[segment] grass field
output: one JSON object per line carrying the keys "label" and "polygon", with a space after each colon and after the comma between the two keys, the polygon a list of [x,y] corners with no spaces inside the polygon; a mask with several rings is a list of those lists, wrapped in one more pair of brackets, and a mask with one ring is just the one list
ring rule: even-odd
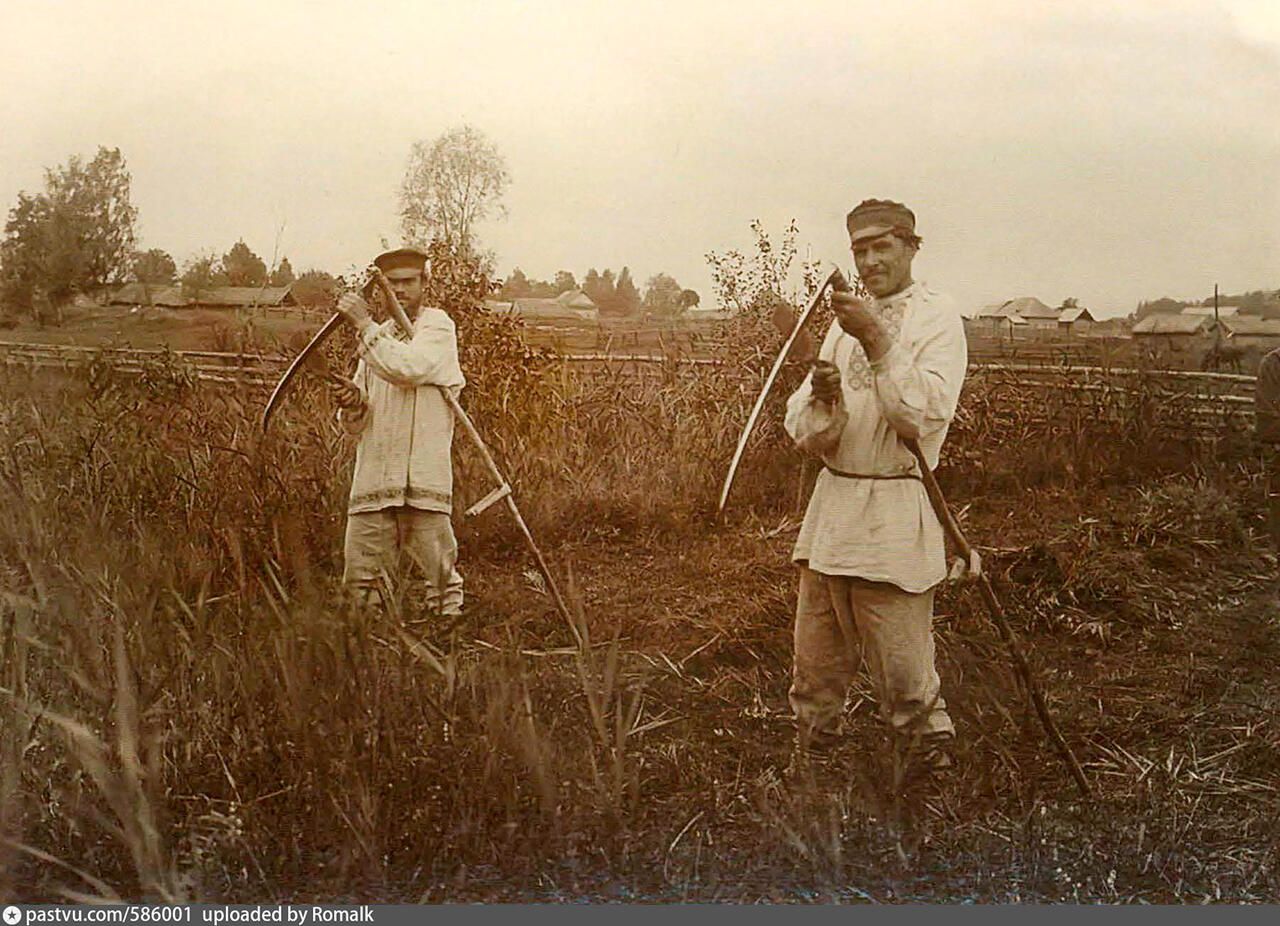
{"label": "grass field", "polygon": [[[384,614],[350,612],[336,590],[349,447],[324,390],[305,385],[265,437],[255,430],[259,399],[193,385],[160,363],[138,381],[94,375],[11,377],[0,398],[2,611],[1,687],[12,706],[0,728],[0,822],[7,837],[2,890],[24,901],[86,895],[214,900],[565,900],[1254,902],[1277,899],[1279,640],[1273,558],[1263,538],[1261,460],[1239,439],[1195,447],[1169,435],[1166,421],[1031,423],[976,379],[967,390],[940,476],[1028,649],[1052,710],[1098,792],[1087,804],[1045,739],[974,591],[948,586],[938,601],[938,641],[945,696],[961,731],[958,772],[937,790],[902,787],[864,679],[849,700],[850,738],[829,764],[792,769],[786,696],[795,574],[787,559],[808,470],[780,433],[775,404],[751,447],[728,520],[710,516],[721,474],[753,392],[738,369],[690,376],[673,368],[639,384],[588,372],[512,400],[482,382],[469,401],[571,601],[572,626],[557,613],[501,505],[458,527],[470,604],[464,619],[448,627],[416,608],[411,592]],[[489,490],[474,456],[458,444],[460,508]]]}
{"label": "grass field", "polygon": [[[142,308],[135,312],[124,306],[68,305],[63,325],[39,325],[28,317],[12,318],[13,327],[0,330],[0,341],[27,342],[89,346],[108,345],[144,349],[168,346],[171,350],[238,351],[292,354],[322,325],[326,315],[254,310]],[[595,323],[576,320],[541,319],[523,326],[529,343],[571,353],[609,352],[619,354],[706,353],[716,336],[716,322],[694,320],[665,323],[606,317]]]}
{"label": "grass field", "polygon": [[77,305],[67,307],[63,325],[38,325],[28,317],[14,318],[14,327],[0,331],[0,340],[86,346],[110,345],[143,349],[167,346],[173,350],[283,350],[294,344],[302,332],[314,331],[323,323],[323,317],[311,318],[275,313],[265,314],[234,310],[145,308],[132,313],[127,307]]}

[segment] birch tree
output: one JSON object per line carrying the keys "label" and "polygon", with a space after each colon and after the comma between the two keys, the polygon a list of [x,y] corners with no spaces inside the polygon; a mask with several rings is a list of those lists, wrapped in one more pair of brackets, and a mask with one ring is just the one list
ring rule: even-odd
{"label": "birch tree", "polygon": [[412,145],[407,169],[400,188],[399,201],[403,235],[408,243],[423,246],[438,237],[464,254],[474,252],[474,226],[483,219],[506,214],[500,200],[511,180],[505,160],[494,145],[478,129],[465,125],[446,131],[432,142],[418,141]]}

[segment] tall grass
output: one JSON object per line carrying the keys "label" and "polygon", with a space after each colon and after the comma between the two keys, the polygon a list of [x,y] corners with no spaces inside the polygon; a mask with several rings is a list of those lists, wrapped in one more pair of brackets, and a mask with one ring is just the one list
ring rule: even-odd
{"label": "tall grass", "polygon": [[[591,868],[627,871],[653,837],[641,835],[669,796],[658,784],[717,789],[709,771],[679,771],[676,738],[642,751],[672,721],[653,689],[657,680],[682,677],[677,663],[628,656],[620,642],[631,631],[569,592],[578,634],[556,621],[545,601],[538,621],[527,621],[528,602],[492,598],[488,638],[482,646],[435,627],[410,632],[402,614],[358,610],[344,604],[335,585],[351,448],[326,391],[308,379],[263,436],[256,427],[260,399],[200,386],[171,361],[160,361],[139,380],[123,380],[98,366],[72,379],[15,378],[1,402],[0,574],[4,581],[1,674],[8,706],[0,723],[0,792],[11,895],[200,898],[394,896],[413,899],[491,872],[571,886]],[[770,354],[762,336],[735,331],[730,366],[692,373],[674,361],[642,375],[608,367],[576,373],[536,357],[507,377],[478,377],[471,405],[536,536],[547,541],[650,539],[673,542],[722,530],[711,514],[724,467]],[[961,496],[999,477],[1086,487],[1108,479],[1152,478],[1193,465],[1220,472],[1222,449],[1132,456],[1133,446],[1171,447],[1162,418],[1111,423],[1083,416],[1048,419],[976,381],[954,434],[945,474]],[[777,422],[784,382],[739,474],[734,519],[794,515],[801,464]],[[839,853],[850,808],[871,805],[852,794],[812,811],[793,801],[762,805],[761,832],[780,832],[833,873],[849,868]],[[464,554],[506,562],[521,555],[516,532],[493,512],[460,528]],[[478,462],[458,443],[459,508],[489,491]],[[700,832],[691,819],[680,837]]]}

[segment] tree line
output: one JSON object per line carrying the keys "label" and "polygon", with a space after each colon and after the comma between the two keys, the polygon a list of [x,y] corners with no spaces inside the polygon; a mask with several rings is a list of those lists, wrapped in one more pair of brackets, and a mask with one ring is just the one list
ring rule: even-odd
{"label": "tree line", "polygon": [[[318,268],[297,275],[286,256],[271,267],[241,239],[223,253],[210,252],[194,255],[179,268],[172,255],[160,248],[138,249],[136,237],[137,210],[130,200],[131,177],[120,149],[101,147],[89,162],[73,155],[65,164],[44,170],[44,190],[34,194],[20,193],[8,216],[0,246],[0,309],[13,310],[39,318],[61,320],[61,307],[78,294],[92,294],[133,281],[154,285],[181,285],[188,298],[219,286],[292,286],[295,298],[304,305],[324,304],[338,285],[338,278]],[[431,142],[414,142],[399,190],[398,209],[404,243],[444,249],[440,253],[475,259],[488,276],[493,277],[492,256],[479,249],[474,226],[483,219],[506,215],[501,199],[511,179],[504,157],[482,133],[466,125],[445,132]],[[625,265],[620,272],[589,270],[580,282],[568,271],[559,271],[551,282],[527,279],[517,267],[501,286],[498,298],[554,297],[579,288],[606,314],[674,316],[699,303],[699,295],[663,272],[648,278],[642,295]]]}
{"label": "tree line", "polygon": [[601,314],[621,316],[651,315],[661,317],[673,317],[700,303],[700,297],[694,290],[684,288],[670,275],[661,272],[648,278],[643,296],[634,283],[629,267],[625,266],[616,275],[607,267],[602,273],[590,267],[580,285],[573,273],[567,270],[558,270],[552,281],[529,279],[519,267],[514,268],[497,291],[497,298],[506,301],[527,298],[557,298],[565,293],[581,290],[597,307]]}
{"label": "tree line", "polygon": [[22,191],[7,218],[0,246],[0,305],[42,320],[60,321],[62,307],[78,294],[91,294],[132,281],[153,285],[180,285],[189,297],[220,286],[295,286],[295,296],[304,302],[313,297],[318,302],[333,288],[334,278],[324,271],[312,270],[298,277],[286,256],[271,267],[241,239],[224,253],[198,255],[185,262],[181,274],[173,257],[160,247],[141,250],[136,247],[137,210],[130,200],[131,177],[120,149],[101,147],[89,162],[73,155],[65,164],[44,170],[44,190],[33,195]]}

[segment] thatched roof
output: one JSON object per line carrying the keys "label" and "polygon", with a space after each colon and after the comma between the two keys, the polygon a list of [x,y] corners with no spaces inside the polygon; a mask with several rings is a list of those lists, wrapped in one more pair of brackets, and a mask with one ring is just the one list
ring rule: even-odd
{"label": "thatched roof", "polygon": [[1020,297],[1005,303],[1005,307],[1011,308],[1014,313],[1025,319],[1057,319],[1060,313],[1059,309],[1052,308],[1045,304],[1035,297]]}
{"label": "thatched roof", "polygon": [[1132,333],[1136,335],[1192,335],[1212,330],[1214,320],[1208,317],[1170,313],[1153,313],[1141,319],[1133,326]]}
{"label": "thatched roof", "polygon": [[1242,315],[1234,315],[1223,320],[1223,327],[1232,335],[1237,335],[1271,337],[1280,337],[1280,319],[1267,319],[1255,316]]}
{"label": "thatched roof", "polygon": [[277,287],[210,287],[198,290],[192,295],[185,294],[181,285],[160,285],[135,282],[122,287],[111,297],[110,304],[123,305],[146,305],[171,307],[220,306],[227,307],[266,306],[292,306],[298,304],[291,291],[291,286]]}
{"label": "thatched roof", "polygon": [[1051,308],[1039,300],[1033,297],[1019,297],[1002,303],[985,306],[977,312],[976,317],[981,318],[1058,319],[1060,310]]}
{"label": "thatched roof", "polygon": [[580,289],[566,291],[557,297],[555,301],[566,307],[577,309],[594,310],[597,308],[596,304]]}
{"label": "thatched roof", "polygon": [[999,311],[999,305],[982,309],[977,315],[968,321],[990,325],[996,323],[1006,323],[1014,327],[1030,324],[1025,319],[1012,312],[1007,313]]}
{"label": "thatched roof", "polygon": [[1059,323],[1090,322],[1096,322],[1097,320],[1087,308],[1081,307],[1063,308],[1058,318]]}
{"label": "thatched roof", "polygon": [[579,308],[571,307],[562,303],[558,299],[536,298],[521,298],[515,300],[511,311],[526,317],[551,318],[564,318],[595,319],[598,314],[593,304],[591,308]]}
{"label": "thatched roof", "polygon": [[147,284],[140,282],[133,282],[124,285],[111,296],[109,302],[113,305],[121,305],[177,307],[185,306],[187,303],[179,285],[169,284]]}
{"label": "thatched roof", "polygon": [[220,306],[270,306],[295,305],[296,301],[291,295],[291,285],[282,287],[241,287],[223,286],[199,290],[189,302],[193,305]]}
{"label": "thatched roof", "polygon": [[1011,301],[1007,301],[1002,303],[996,303],[985,306],[979,309],[973,317],[982,319],[997,318],[1011,318],[1016,316],[1016,311],[1012,308]]}

